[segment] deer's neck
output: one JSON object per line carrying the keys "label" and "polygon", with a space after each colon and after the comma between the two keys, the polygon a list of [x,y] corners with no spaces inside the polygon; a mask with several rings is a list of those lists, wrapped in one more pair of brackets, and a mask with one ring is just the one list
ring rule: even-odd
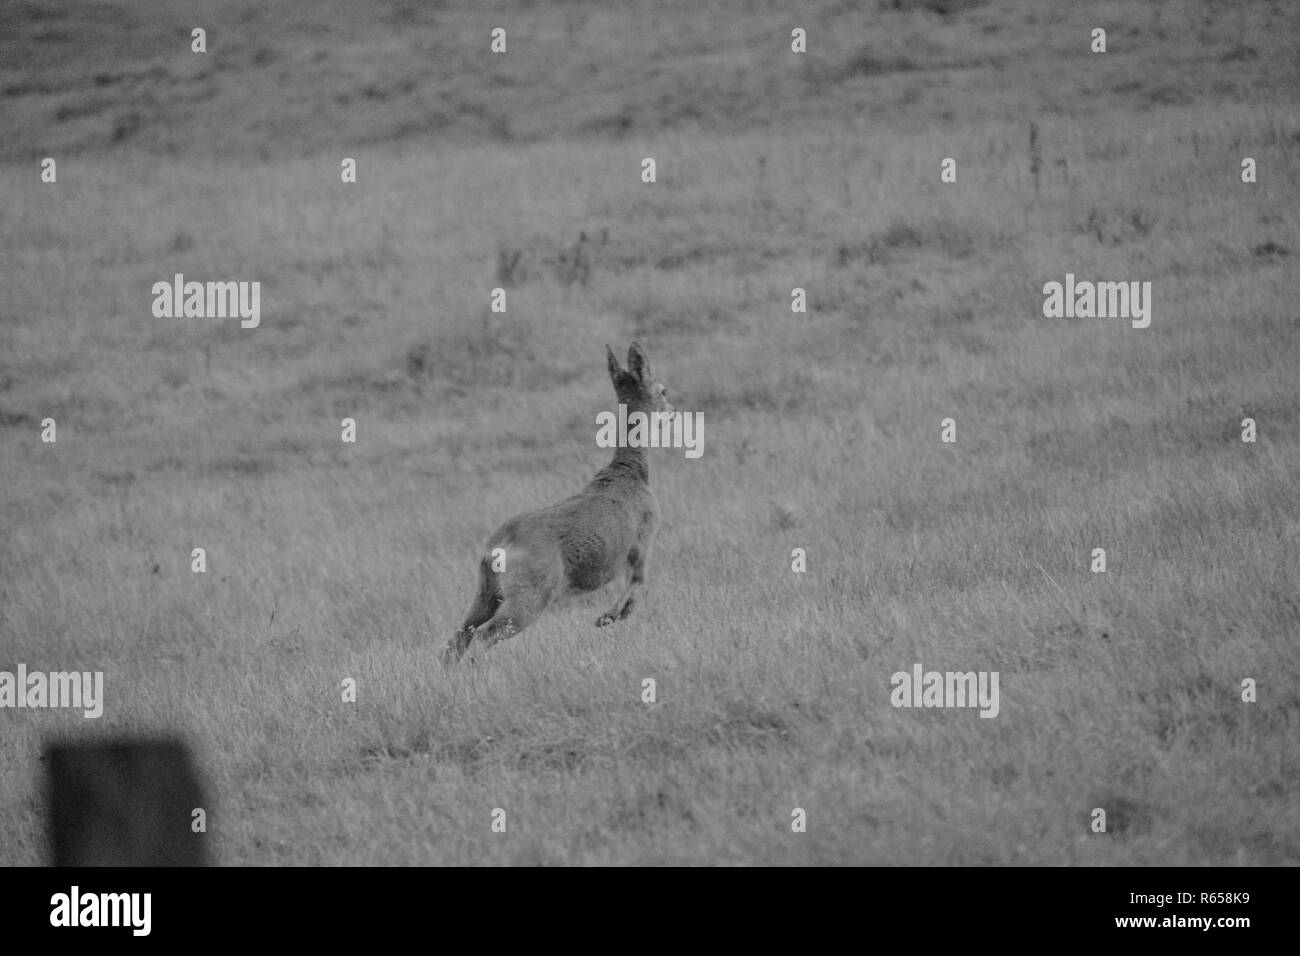
{"label": "deer's neck", "polygon": [[[649,464],[643,446],[620,445],[615,449],[613,457],[608,466],[598,475],[598,479],[603,476],[634,479],[649,485]],[[625,406],[628,418],[639,411],[649,421],[649,409],[620,395],[619,400],[621,420],[621,408]],[[618,438],[622,440],[626,437],[621,433]]]}
{"label": "deer's neck", "polygon": [[648,460],[642,448],[638,447],[618,447],[605,471],[614,474],[626,474],[648,484],[650,475]]}

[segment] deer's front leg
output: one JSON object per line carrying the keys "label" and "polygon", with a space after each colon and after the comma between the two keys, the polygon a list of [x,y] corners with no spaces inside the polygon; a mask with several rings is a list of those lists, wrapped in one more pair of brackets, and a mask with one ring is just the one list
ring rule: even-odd
{"label": "deer's front leg", "polygon": [[634,605],[635,593],[645,581],[646,551],[635,551],[629,556],[630,570],[628,582],[611,610],[597,619],[596,626],[601,627],[610,625],[629,616]]}

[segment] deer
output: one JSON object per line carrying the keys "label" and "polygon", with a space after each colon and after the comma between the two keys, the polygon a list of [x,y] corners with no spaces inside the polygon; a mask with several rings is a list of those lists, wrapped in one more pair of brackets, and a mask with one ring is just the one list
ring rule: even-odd
{"label": "deer", "polygon": [[[593,592],[618,581],[618,595],[612,607],[595,621],[596,627],[606,627],[628,618],[646,581],[646,567],[660,518],[660,507],[650,487],[650,470],[644,447],[618,446],[611,461],[580,492],[556,504],[511,518],[489,537],[479,555],[477,590],[470,610],[443,652],[444,667],[460,660],[472,643],[481,651],[522,632],[554,601],[569,595]],[[666,386],[654,379],[645,351],[634,340],[629,347],[626,369],[606,344],[608,372],[619,404],[626,406],[628,417],[640,410],[649,422],[661,421],[676,410],[668,403]]]}

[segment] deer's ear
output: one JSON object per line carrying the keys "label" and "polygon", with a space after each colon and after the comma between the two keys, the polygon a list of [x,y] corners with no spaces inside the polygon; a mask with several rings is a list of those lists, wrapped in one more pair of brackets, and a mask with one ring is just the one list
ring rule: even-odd
{"label": "deer's ear", "polygon": [[649,362],[647,356],[635,340],[630,346],[628,356],[628,369],[644,384],[649,384],[651,377]]}
{"label": "deer's ear", "polygon": [[610,377],[617,384],[618,377],[623,370],[620,366],[618,360],[607,343],[607,361]]}

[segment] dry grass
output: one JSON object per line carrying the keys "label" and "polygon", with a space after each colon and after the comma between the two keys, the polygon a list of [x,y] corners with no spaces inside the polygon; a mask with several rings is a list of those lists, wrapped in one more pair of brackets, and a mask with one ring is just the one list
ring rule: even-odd
{"label": "dry grass", "polygon": [[[213,853],[221,863],[817,863],[1274,864],[1300,861],[1297,534],[1300,530],[1300,324],[1295,303],[1297,121],[1271,84],[1295,82],[1280,23],[1253,3],[1224,37],[1202,23],[1218,6],[1173,2],[1141,16],[1150,77],[1195,76],[1186,105],[1117,91],[1035,116],[1042,153],[1040,190],[1033,190],[1025,110],[1050,109],[1065,27],[1031,23],[1033,5],[991,3],[942,17],[914,9],[874,14],[881,51],[911,48],[917,70],[889,70],[849,49],[796,78],[813,105],[793,127],[739,106],[731,126],[662,119],[609,134],[558,123],[553,137],[497,139],[457,125],[449,143],[410,135],[322,152],[319,128],[277,142],[270,159],[156,155],[88,138],[61,162],[57,189],[35,182],[33,124],[5,167],[0,247],[0,668],[105,670],[106,714],[98,723],[57,711],[0,711],[0,863],[41,859],[38,744],[43,736],[176,727],[194,743],[215,794]],[[606,459],[594,446],[595,412],[609,405],[603,343],[644,342],[679,408],[705,413],[705,456],[656,455],[653,479],[664,513],[646,596],[629,622],[594,630],[603,597],[549,615],[472,667],[444,674],[436,657],[470,602],[477,546],[504,517],[575,492]],[[262,325],[151,318],[149,285],[178,271],[192,277],[262,279]],[[1001,715],[890,708],[889,675],[920,661],[928,668],[1001,672]],[[1154,282],[1154,322],[1042,319],[1042,285],[1065,274]],[[539,263],[511,286],[506,316],[486,310],[504,246]],[[555,82],[575,109],[593,88],[639,117],[649,98],[578,83],[578,53]],[[852,104],[911,90],[917,114],[859,125]],[[1115,60],[1063,83],[1118,85],[1134,64],[1114,26]],[[565,281],[555,256],[601,231],[584,282]],[[670,73],[702,54],[670,45],[667,31],[644,56]],[[788,36],[788,17],[755,4],[742,33]],[[955,49],[989,57],[998,43],[1009,75],[949,63]],[[399,71],[403,62],[371,58],[340,25],[337,54]],[[338,155],[361,154],[361,182],[338,183]],[[958,157],[959,184],[938,184],[941,157]],[[1241,155],[1259,160],[1260,183],[1238,182]],[[1090,834],[1088,813],[1110,808],[1111,833]],[[643,155],[658,158],[660,183],[638,182]],[[359,444],[339,443],[341,417],[358,418]],[[808,288],[809,314],[790,314],[791,287]],[[1243,416],[1259,419],[1259,444],[1238,441]],[[58,419],[58,445],[39,444],[39,421]],[[192,547],[208,548],[208,574],[189,572]],[[941,418],[957,419],[958,444],[938,442]],[[1109,573],[1089,574],[1089,553],[1105,546]],[[1239,702],[1242,678],[1259,680],[1259,703]],[[808,549],[808,574],[790,572],[793,547]],[[808,833],[789,832],[793,807],[808,810]],[[358,703],[339,702],[343,678],[358,680]],[[531,123],[528,98],[498,108]],[[494,807],[507,810],[507,834],[489,831]],[[596,11],[578,33],[599,48]],[[657,680],[658,703],[641,703],[645,677]]]}

